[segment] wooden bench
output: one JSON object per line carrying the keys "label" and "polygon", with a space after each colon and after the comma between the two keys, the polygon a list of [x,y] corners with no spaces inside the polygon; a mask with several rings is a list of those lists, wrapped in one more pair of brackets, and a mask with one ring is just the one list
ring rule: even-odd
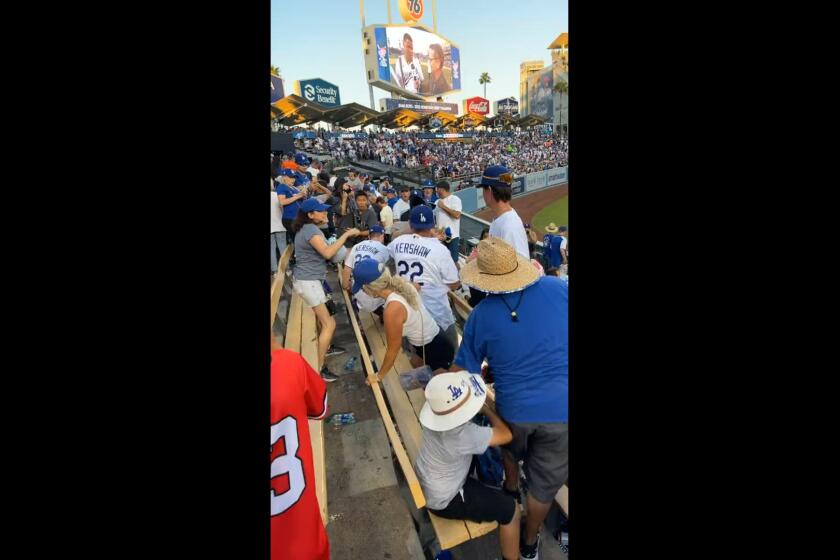
{"label": "wooden bench", "polygon": [[[404,353],[400,352],[394,367],[380,384],[374,383],[372,388],[390,440],[417,508],[425,507],[425,498],[413,467],[418,455],[422,439],[422,432],[418,417],[425,400],[423,389],[417,389],[407,392],[401,388],[399,373],[413,369]],[[372,365],[362,333],[367,337],[372,355],[378,363],[382,363],[387,345],[384,330],[377,316],[363,311],[357,319],[346,291],[342,290],[360,350],[366,375],[372,375],[377,371]],[[450,549],[464,542],[492,532],[499,525],[495,522],[479,523],[470,521],[445,519],[428,512],[441,549]],[[382,394],[384,390],[400,432],[398,436]]]}
{"label": "wooden bench", "polygon": [[286,249],[281,257],[277,274],[271,287],[270,304],[270,311],[271,325],[273,326],[281,297],[286,276],[287,267],[294,249],[292,245],[287,245]]}
{"label": "wooden bench", "polygon": [[[303,357],[315,371],[319,371],[318,360],[318,349],[316,319],[313,310],[305,305],[299,294],[293,293],[290,301],[284,347],[300,353]],[[327,526],[328,520],[324,433],[322,420],[309,420],[308,423],[312,448],[315,477],[316,493],[323,523]],[[272,286],[271,305],[272,311],[271,316],[273,324],[286,276],[285,269],[291,255],[291,247],[288,247],[282,258],[277,277]]]}

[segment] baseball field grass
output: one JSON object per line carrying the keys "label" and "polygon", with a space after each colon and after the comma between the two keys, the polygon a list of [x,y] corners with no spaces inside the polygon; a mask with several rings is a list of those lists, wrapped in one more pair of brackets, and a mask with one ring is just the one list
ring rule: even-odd
{"label": "baseball field grass", "polygon": [[548,205],[537,213],[532,220],[532,228],[537,231],[539,235],[545,234],[545,226],[552,222],[557,226],[568,225],[568,196],[564,196]]}

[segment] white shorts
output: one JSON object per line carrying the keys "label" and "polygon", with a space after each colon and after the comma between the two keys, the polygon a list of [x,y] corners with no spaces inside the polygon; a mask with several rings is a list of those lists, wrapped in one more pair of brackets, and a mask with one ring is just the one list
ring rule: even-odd
{"label": "white shorts", "polygon": [[328,300],[323,288],[322,281],[318,280],[301,280],[293,279],[293,287],[294,291],[301,296],[306,304],[311,308],[327,302]]}

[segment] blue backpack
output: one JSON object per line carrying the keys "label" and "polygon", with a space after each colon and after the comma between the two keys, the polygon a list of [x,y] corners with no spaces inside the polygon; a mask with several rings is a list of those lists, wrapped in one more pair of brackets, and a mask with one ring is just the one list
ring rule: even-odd
{"label": "blue backpack", "polygon": [[[471,470],[474,471],[478,480],[486,485],[501,489],[504,477],[504,472],[500,450],[496,447],[489,447],[482,455],[474,456]],[[483,415],[477,415],[473,421],[480,426],[490,426],[488,419]]]}

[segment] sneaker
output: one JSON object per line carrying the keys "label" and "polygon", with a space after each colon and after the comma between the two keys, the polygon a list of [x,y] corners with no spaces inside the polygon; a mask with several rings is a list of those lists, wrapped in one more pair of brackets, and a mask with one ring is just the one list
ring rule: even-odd
{"label": "sneaker", "polygon": [[539,552],[540,536],[538,533],[536,543],[532,546],[528,546],[520,542],[520,560],[539,560]]}
{"label": "sneaker", "polygon": [[558,528],[555,532],[554,536],[558,543],[561,551],[568,555],[568,538],[569,534],[567,530],[563,530],[562,528]]}
{"label": "sneaker", "polygon": [[326,366],[324,366],[321,371],[320,374],[322,378],[325,382],[330,383],[335,381],[340,378],[328,370]]}
{"label": "sneaker", "polygon": [[342,354],[346,352],[346,351],[347,350],[342,347],[334,345],[330,345],[330,346],[327,350],[325,355],[328,357]]}

